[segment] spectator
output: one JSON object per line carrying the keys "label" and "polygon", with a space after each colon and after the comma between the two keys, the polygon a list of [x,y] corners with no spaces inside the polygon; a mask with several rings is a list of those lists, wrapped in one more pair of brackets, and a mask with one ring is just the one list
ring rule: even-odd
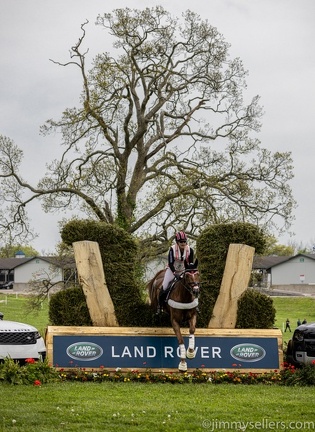
{"label": "spectator", "polygon": [[306,324],[307,322],[307,321],[304,317],[304,321],[303,319],[302,324]]}
{"label": "spectator", "polygon": [[287,317],[285,331],[286,333],[287,329],[291,332],[290,323],[289,319]]}
{"label": "spectator", "polygon": [[300,326],[301,324],[301,322],[299,318],[297,321],[297,326]]}

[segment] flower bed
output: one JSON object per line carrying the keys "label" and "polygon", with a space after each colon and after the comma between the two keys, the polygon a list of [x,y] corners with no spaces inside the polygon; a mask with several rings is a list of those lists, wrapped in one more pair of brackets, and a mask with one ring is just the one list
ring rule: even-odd
{"label": "flower bed", "polygon": [[132,370],[124,372],[119,368],[113,370],[109,370],[102,368],[96,371],[79,368],[74,368],[69,370],[53,368],[47,361],[43,362],[37,362],[33,359],[28,359],[24,365],[15,362],[11,359],[6,359],[0,365],[0,383],[21,384],[31,384],[35,386],[40,386],[49,382],[63,382],[67,381],[88,382],[129,382],[152,383],[166,383],[179,384],[190,383],[219,384],[223,383],[252,385],[256,384],[296,386],[315,385],[315,362],[309,365],[298,368],[286,363],[281,371],[274,371],[262,373],[245,373],[239,370],[231,371],[214,371],[206,372],[201,369],[197,369],[190,373],[170,372],[158,371],[160,372],[153,372],[149,369],[145,371]]}

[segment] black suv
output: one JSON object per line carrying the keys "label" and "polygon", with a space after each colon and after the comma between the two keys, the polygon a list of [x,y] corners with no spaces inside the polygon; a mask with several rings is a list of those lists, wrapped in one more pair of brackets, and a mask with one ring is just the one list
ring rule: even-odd
{"label": "black suv", "polygon": [[308,323],[301,325],[295,329],[292,339],[288,342],[287,353],[287,361],[294,365],[315,363],[315,323]]}

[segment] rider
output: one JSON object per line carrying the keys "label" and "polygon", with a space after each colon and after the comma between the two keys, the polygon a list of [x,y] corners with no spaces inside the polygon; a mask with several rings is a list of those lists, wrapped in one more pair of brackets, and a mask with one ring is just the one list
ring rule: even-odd
{"label": "rider", "polygon": [[175,234],[175,238],[176,244],[170,247],[168,255],[168,265],[166,269],[162,287],[159,298],[159,303],[158,312],[160,312],[163,307],[166,297],[167,289],[170,283],[182,273],[185,269],[185,260],[187,264],[194,262],[194,252],[192,248],[187,244],[187,239],[186,235],[184,231],[180,231]]}

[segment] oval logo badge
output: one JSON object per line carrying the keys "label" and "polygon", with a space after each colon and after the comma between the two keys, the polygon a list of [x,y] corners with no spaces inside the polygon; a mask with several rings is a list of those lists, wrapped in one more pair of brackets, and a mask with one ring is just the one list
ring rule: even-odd
{"label": "oval logo badge", "polygon": [[69,357],[73,358],[72,359],[84,361],[89,361],[94,360],[102,356],[103,352],[103,349],[98,345],[94,343],[90,342],[78,342],[69,346],[66,351]]}
{"label": "oval logo badge", "polygon": [[242,343],[244,344],[239,344],[233,347],[230,351],[231,356],[235,359],[240,361],[247,362],[255,362],[260,360],[264,358],[266,354],[266,351],[260,346],[255,344],[247,343]]}

